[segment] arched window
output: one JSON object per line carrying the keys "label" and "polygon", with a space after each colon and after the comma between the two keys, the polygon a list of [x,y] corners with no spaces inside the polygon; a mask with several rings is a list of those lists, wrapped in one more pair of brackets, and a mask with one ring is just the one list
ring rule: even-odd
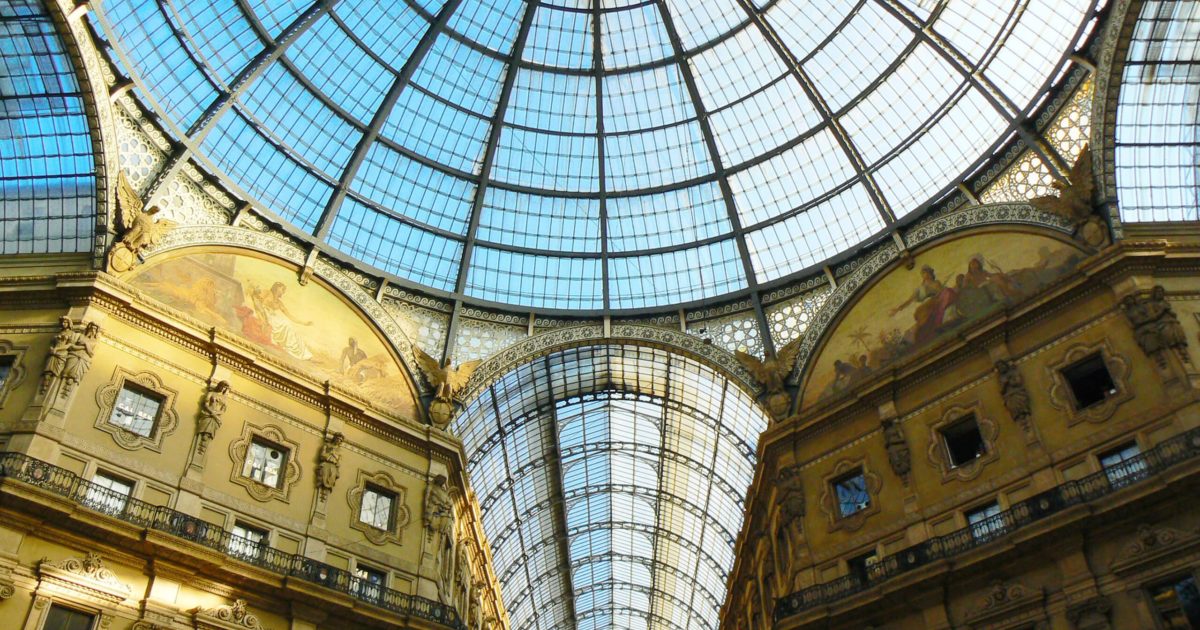
{"label": "arched window", "polygon": [[0,7],[0,254],[78,252],[91,251],[95,218],[96,183],[93,144],[78,82],[54,26],[38,0],[9,0]]}

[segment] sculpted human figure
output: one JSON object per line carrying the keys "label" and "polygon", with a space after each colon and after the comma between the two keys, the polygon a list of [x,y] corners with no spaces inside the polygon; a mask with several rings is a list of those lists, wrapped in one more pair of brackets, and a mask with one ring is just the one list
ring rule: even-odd
{"label": "sculpted human figure", "polygon": [[1156,285],[1149,295],[1128,295],[1122,301],[1122,309],[1134,329],[1135,340],[1146,354],[1154,355],[1163,350],[1170,349],[1176,350],[1184,361],[1188,361],[1186,350],[1187,342],[1186,335],[1171,306],[1165,297],[1165,289],[1160,285]]}
{"label": "sculpted human figure", "polygon": [[890,464],[894,473],[907,485],[911,469],[911,452],[898,423],[894,418],[882,422],[883,434]]}
{"label": "sculpted human figure", "polygon": [[319,454],[317,476],[318,489],[323,501],[332,490],[340,474],[340,446],[344,440],[343,433],[335,432],[326,437]]}
{"label": "sculpted human figure", "polygon": [[[454,556],[454,519],[453,502],[447,486],[447,478],[439,473],[427,484],[425,498],[424,521],[427,535],[432,543],[433,555],[436,563],[435,567],[439,576],[439,590],[444,599],[449,595],[449,590],[445,586],[449,584]],[[443,603],[450,603],[447,599]]]}
{"label": "sculpted human figure", "polygon": [[1006,408],[1015,422],[1021,425],[1023,429],[1028,430],[1028,420],[1031,414],[1030,399],[1022,377],[1016,366],[1007,360],[1000,360],[995,364],[1001,388],[1002,397]]}
{"label": "sculpted human figure", "polygon": [[43,370],[40,391],[43,395],[49,391],[54,382],[62,376],[70,347],[74,339],[73,324],[69,317],[62,316],[59,320],[60,329],[50,346],[50,351]]}
{"label": "sculpted human figure", "polygon": [[805,499],[802,486],[799,466],[787,466],[780,470],[776,479],[778,493],[776,502],[778,507],[774,536],[775,540],[777,560],[786,583],[790,583],[792,576],[792,567],[803,544],[803,534],[802,523],[805,512]]}
{"label": "sculpted human figure", "polygon": [[223,416],[227,409],[227,396],[230,389],[230,384],[223,380],[208,389],[201,404],[200,412],[197,421],[197,434],[199,438],[197,449],[199,453],[204,454],[209,443],[214,437],[217,430],[221,427]]}
{"label": "sculpted human figure", "polygon": [[70,394],[75,385],[79,383],[90,368],[100,333],[100,326],[93,321],[87,324],[83,334],[76,335],[71,343],[62,372],[63,384],[62,395],[66,396]]}

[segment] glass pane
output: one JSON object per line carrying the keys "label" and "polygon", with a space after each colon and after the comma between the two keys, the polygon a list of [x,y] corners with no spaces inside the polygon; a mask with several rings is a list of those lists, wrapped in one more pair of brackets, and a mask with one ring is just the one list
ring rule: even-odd
{"label": "glass pane", "polygon": [[50,607],[42,630],[91,630],[95,619],[94,615],[70,609],[55,604]]}

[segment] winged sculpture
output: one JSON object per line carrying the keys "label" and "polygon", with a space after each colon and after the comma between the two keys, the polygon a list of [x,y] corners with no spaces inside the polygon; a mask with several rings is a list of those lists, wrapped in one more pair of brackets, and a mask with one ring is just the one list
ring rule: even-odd
{"label": "winged sculpture", "polygon": [[1076,224],[1086,221],[1093,213],[1094,186],[1092,176],[1092,155],[1085,143],[1078,158],[1068,173],[1069,183],[1055,181],[1050,185],[1057,190],[1059,194],[1042,196],[1033,199],[1029,202],[1038,209],[1058,215]]}
{"label": "winged sculpture", "polygon": [[799,353],[801,339],[797,338],[776,351],[775,355],[761,359],[740,350],[735,353],[737,359],[763,388],[763,393],[768,410],[778,418],[784,415],[790,402],[790,397],[786,390],[786,381],[792,370]]}
{"label": "winged sculpture", "polygon": [[434,399],[429,406],[429,416],[439,428],[449,423],[461,391],[482,361],[478,360],[466,362],[454,367],[448,364],[445,365],[422,350],[414,346],[414,351],[418,365],[428,381],[435,388]]}
{"label": "winged sculpture", "polygon": [[109,257],[110,268],[118,272],[128,271],[142,262],[142,254],[147,248],[160,242],[168,230],[176,225],[173,221],[155,218],[160,211],[156,205],[146,208],[144,202],[131,185],[123,172],[119,172],[117,184],[117,227],[119,239],[110,252]]}

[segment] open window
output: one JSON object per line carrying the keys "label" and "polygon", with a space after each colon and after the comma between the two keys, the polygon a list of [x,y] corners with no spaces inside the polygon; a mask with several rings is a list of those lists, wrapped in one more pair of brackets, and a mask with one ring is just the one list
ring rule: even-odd
{"label": "open window", "polygon": [[1061,372],[1068,385],[1073,397],[1076,410],[1083,410],[1102,403],[1108,398],[1117,394],[1118,390],[1114,380],[1100,352],[1095,352],[1063,368]]}
{"label": "open window", "polygon": [[947,452],[948,462],[951,468],[962,466],[975,460],[987,453],[987,445],[980,430],[975,414],[970,414],[942,428],[940,432],[944,446]]}

